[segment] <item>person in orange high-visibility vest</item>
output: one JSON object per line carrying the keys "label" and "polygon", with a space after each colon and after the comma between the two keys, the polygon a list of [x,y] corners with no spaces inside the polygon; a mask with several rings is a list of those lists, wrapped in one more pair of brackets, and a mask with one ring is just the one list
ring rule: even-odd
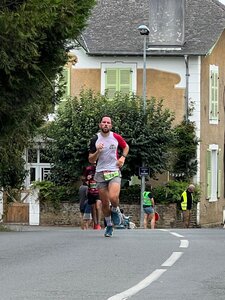
{"label": "person in orange high-visibility vest", "polygon": [[191,211],[193,202],[193,193],[195,189],[195,186],[192,184],[190,184],[187,189],[187,190],[184,191],[181,196],[181,206],[183,217],[183,222],[184,228],[189,228],[190,224],[191,215]]}

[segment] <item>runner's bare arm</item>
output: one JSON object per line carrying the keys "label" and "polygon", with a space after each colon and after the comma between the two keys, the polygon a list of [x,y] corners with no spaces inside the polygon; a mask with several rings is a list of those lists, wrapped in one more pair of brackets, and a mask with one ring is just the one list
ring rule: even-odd
{"label": "runner's bare arm", "polygon": [[120,168],[124,165],[126,157],[127,156],[129,151],[129,147],[127,143],[125,147],[123,150],[123,152],[121,156],[118,160],[117,164],[119,167]]}
{"label": "runner's bare arm", "polygon": [[101,152],[104,146],[103,143],[99,143],[96,147],[96,151],[93,153],[89,153],[89,155],[88,159],[90,163],[95,163],[98,159]]}

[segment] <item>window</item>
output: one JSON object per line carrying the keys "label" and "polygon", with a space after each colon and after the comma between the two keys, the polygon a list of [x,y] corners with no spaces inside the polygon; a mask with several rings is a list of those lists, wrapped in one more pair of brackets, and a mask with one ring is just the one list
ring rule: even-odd
{"label": "window", "polygon": [[132,73],[131,69],[106,69],[106,82],[105,89],[108,93],[108,95],[110,99],[114,97],[115,92],[120,92],[124,94],[127,94],[132,91],[131,82],[131,77]]}
{"label": "window", "polygon": [[34,168],[30,168],[30,184],[36,180],[36,169]]}
{"label": "window", "polygon": [[28,163],[37,163],[38,159],[38,154],[37,149],[28,149]]}
{"label": "window", "polygon": [[45,149],[40,149],[40,163],[51,163],[50,158],[49,158]]}
{"label": "window", "polygon": [[41,168],[41,181],[48,180],[50,173],[50,168]]}
{"label": "window", "polygon": [[221,155],[221,149],[219,149],[218,145],[212,144],[213,145],[209,145],[209,147],[207,151],[207,155],[206,170],[207,170],[206,179],[207,184],[206,187],[206,191],[207,199],[210,201],[217,201],[218,198],[220,198],[221,186],[221,162],[222,164]]}
{"label": "window", "polygon": [[32,149],[28,149],[27,152],[27,169],[29,172],[27,177],[25,181],[25,185],[28,186],[33,182],[35,181],[39,181],[48,180],[50,174],[51,168],[51,163],[44,148],[38,147],[40,148]]}
{"label": "window", "polygon": [[219,79],[218,66],[212,65],[210,67],[209,87],[209,122],[212,124],[218,124],[218,119],[219,109],[218,105],[219,101]]}
{"label": "window", "polygon": [[102,63],[101,68],[101,92],[103,95],[107,92],[109,99],[113,98],[115,93],[120,92],[124,94],[134,93],[135,95],[136,91],[137,83],[136,77],[137,79],[137,63],[129,62],[124,63],[122,62],[113,62],[111,63]]}

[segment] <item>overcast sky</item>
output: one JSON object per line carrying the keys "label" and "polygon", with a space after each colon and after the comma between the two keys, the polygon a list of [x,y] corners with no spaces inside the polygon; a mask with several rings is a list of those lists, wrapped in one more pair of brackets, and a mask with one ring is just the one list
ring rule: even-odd
{"label": "overcast sky", "polygon": [[219,0],[219,1],[225,5],[225,0]]}

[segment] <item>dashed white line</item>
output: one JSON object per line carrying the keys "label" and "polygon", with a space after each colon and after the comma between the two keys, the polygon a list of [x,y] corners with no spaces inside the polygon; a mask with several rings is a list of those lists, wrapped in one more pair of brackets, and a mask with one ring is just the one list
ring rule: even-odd
{"label": "dashed white line", "polygon": [[115,295],[107,299],[110,300],[124,300],[134,295],[140,291],[141,290],[145,288],[160,277],[163,273],[167,271],[166,269],[157,269],[153,272],[143,280],[138,283],[138,284],[127,290],[121,293]]}
{"label": "dashed white line", "polygon": [[188,248],[189,244],[189,241],[187,240],[180,240],[180,248]]}
{"label": "dashed white line", "polygon": [[170,234],[174,235],[174,236],[183,238],[185,236],[183,236],[179,234],[174,232],[170,232]]}
{"label": "dashed white line", "polygon": [[[153,282],[157,280],[163,273],[167,271],[167,269],[156,269],[156,270],[151,273],[151,274],[141,281],[138,284],[123,292],[115,295],[107,299],[108,300],[126,300],[145,288]],[[171,256],[160,266],[164,267],[171,267],[183,254],[183,252],[173,252]],[[190,245],[188,240],[180,240],[180,248],[186,248]],[[177,233],[173,232],[168,232],[171,234],[177,237],[183,238],[183,236]],[[159,229],[162,231],[167,231],[169,230]]]}
{"label": "dashed white line", "polygon": [[182,256],[183,252],[173,252],[172,254],[161,266],[165,267],[169,267],[171,266]]}

